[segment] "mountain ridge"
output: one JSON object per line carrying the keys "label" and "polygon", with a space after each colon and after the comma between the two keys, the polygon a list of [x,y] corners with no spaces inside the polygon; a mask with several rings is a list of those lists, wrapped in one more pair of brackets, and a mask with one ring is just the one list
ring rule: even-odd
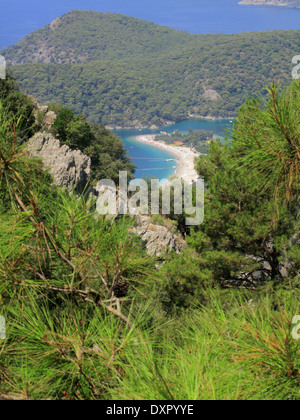
{"label": "mountain ridge", "polygon": [[102,123],[111,127],[157,127],[186,119],[193,115],[214,118],[233,118],[246,97],[262,90],[273,80],[286,86],[291,81],[292,57],[300,50],[299,31],[275,31],[244,33],[232,35],[191,34],[123,15],[98,12],[72,11],[53,21],[45,27],[28,35],[17,44],[2,51],[14,75],[18,78],[22,91],[33,94],[40,102],[60,103],[78,113],[85,113],[91,122]]}
{"label": "mountain ridge", "polygon": [[[188,43],[193,41],[194,34],[158,25],[150,22],[121,14],[72,10],[53,21],[41,29],[32,32],[13,46],[4,49],[6,59],[12,64],[39,63],[78,63],[106,58],[121,58],[129,54],[137,55],[145,52],[145,47],[150,55],[178,45],[184,41]],[[22,55],[22,49],[26,48],[26,56]],[[85,41],[88,37],[89,43],[88,49]],[[76,35],[80,32],[81,38]],[[138,35],[138,39],[132,38]],[[106,51],[109,50],[109,57]],[[134,46],[129,45],[134,42]],[[122,38],[126,38],[126,42]]]}

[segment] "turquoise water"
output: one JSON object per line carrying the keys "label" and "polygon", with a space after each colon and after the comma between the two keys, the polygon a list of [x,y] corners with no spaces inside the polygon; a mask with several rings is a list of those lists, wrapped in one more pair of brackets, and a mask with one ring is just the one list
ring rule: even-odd
{"label": "turquoise water", "polygon": [[53,0],[49,2],[44,2],[40,0],[12,0],[2,2],[0,16],[0,48],[11,45],[32,31],[41,28],[59,16],[68,12],[73,9],[90,10],[106,12],[120,13],[151,21],[157,24],[171,27],[175,29],[187,31],[193,33],[223,33],[228,34],[241,32],[260,31],[279,29],[300,29],[300,9],[291,9],[279,7],[261,6],[244,6],[238,5],[238,0],[125,0]]}
{"label": "turquoise water", "polygon": [[150,176],[158,177],[160,179],[168,179],[175,171],[174,166],[178,167],[176,160],[168,161],[166,159],[176,159],[173,155],[168,152],[159,149],[150,145],[139,142],[136,140],[136,136],[151,134],[159,134],[161,130],[172,134],[176,130],[184,134],[188,133],[189,129],[203,129],[213,131],[215,135],[222,137],[226,134],[226,130],[231,128],[233,124],[226,120],[211,121],[200,119],[191,119],[182,122],[155,130],[148,129],[144,130],[115,130],[114,132],[122,139],[130,157],[137,167],[135,178],[140,178]]}

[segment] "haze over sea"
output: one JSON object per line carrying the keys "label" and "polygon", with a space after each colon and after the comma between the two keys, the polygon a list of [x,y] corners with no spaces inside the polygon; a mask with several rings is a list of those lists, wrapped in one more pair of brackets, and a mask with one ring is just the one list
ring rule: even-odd
{"label": "haze over sea", "polygon": [[[38,0],[11,0],[1,4],[0,19],[0,50],[4,47],[17,43],[19,39],[25,36],[34,30],[41,28],[59,16],[68,12],[73,9],[90,10],[125,14],[131,16],[192,33],[222,33],[227,34],[256,31],[300,29],[300,9],[293,9],[271,6],[242,6],[238,4],[238,0],[117,0],[53,0],[49,2],[42,2]],[[135,136],[143,134],[154,134],[153,130],[144,131],[119,131],[118,133],[122,138],[129,153],[138,167],[137,177],[152,175],[161,178],[168,178],[174,171],[174,162],[167,162],[166,159],[174,158],[170,154],[144,144],[135,142]],[[187,132],[189,128],[211,130],[216,134],[220,135],[228,124],[228,121],[213,121],[191,120],[168,127],[165,131],[172,132],[177,129],[181,132]]]}

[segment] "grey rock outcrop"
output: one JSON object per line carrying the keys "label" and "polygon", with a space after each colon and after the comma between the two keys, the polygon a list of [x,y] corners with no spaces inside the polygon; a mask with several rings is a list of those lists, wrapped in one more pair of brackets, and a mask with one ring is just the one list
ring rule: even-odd
{"label": "grey rock outcrop", "polygon": [[85,187],[91,176],[91,159],[78,150],[72,150],[66,145],[61,145],[59,140],[55,139],[53,135],[45,132],[43,133],[38,133],[28,141],[28,151],[29,155],[41,158],[46,168],[49,168],[49,171],[58,185],[69,190],[75,189],[76,191],[81,192]]}
{"label": "grey rock outcrop", "polygon": [[215,90],[211,89],[206,89],[203,95],[204,98],[212,101],[216,101],[220,99],[221,99],[221,97],[219,93]]}
{"label": "grey rock outcrop", "polygon": [[138,216],[136,219],[137,223],[137,227],[133,228],[133,232],[140,236],[145,243],[146,248],[148,255],[155,256],[159,257],[165,255],[165,253],[170,251],[174,251],[178,254],[187,246],[184,240],[181,235],[177,234],[173,234],[169,229],[163,226],[159,225],[153,224],[150,217],[146,216]]}
{"label": "grey rock outcrop", "polygon": [[[179,233],[175,233],[165,226],[153,223],[151,217],[144,215],[131,213],[129,208],[129,214],[136,220],[136,226],[132,228],[132,232],[139,236],[144,244],[148,255],[160,257],[171,251],[174,251],[179,254],[186,246],[186,244],[183,238]],[[105,201],[105,207],[111,211],[106,217],[114,219],[118,217],[120,202],[120,198],[122,203],[126,202],[127,197],[121,196],[119,190],[116,191],[112,188],[108,186],[105,187],[99,183],[93,190],[93,196],[97,198],[97,211],[102,215],[102,207]]]}
{"label": "grey rock outcrop", "polygon": [[46,105],[41,105],[36,102],[34,98],[30,97],[30,98],[35,106],[35,117],[37,122],[40,126],[45,128],[48,129],[53,125],[57,117],[57,116],[54,111],[50,111],[48,106]]}
{"label": "grey rock outcrop", "polygon": [[46,126],[51,127],[53,125],[55,121],[57,116],[56,115],[53,111],[47,111],[45,114],[44,120],[43,122]]}

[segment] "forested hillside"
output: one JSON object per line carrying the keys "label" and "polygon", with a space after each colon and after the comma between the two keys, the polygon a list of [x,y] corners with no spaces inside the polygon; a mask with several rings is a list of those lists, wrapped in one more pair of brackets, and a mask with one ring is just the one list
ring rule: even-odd
{"label": "forested hillside", "polygon": [[79,113],[83,112],[93,122],[116,126],[159,126],[169,121],[176,122],[192,115],[219,117],[231,117],[236,115],[239,107],[248,95],[259,91],[264,93],[265,85],[275,79],[285,85],[291,81],[292,57],[300,51],[300,31],[275,31],[271,32],[229,35],[194,35],[159,26],[145,21],[117,14],[107,14],[95,12],[72,11],[38,31],[33,32],[16,45],[0,52],[5,56],[20,84],[22,90],[30,93],[43,102],[61,103]]}

